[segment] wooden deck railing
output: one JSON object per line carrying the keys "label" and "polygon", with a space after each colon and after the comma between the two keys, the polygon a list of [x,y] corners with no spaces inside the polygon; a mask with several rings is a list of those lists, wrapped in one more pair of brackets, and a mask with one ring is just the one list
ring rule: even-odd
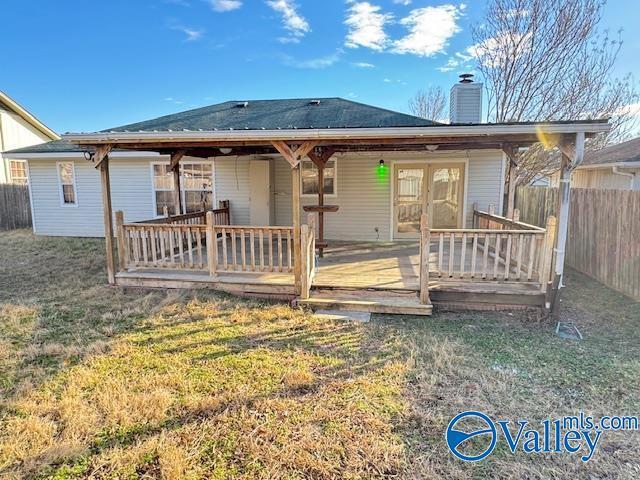
{"label": "wooden deck railing", "polygon": [[123,211],[116,212],[117,241],[119,256],[119,270],[123,271],[130,268],[144,268],[208,270],[207,250],[208,246],[207,227],[206,219],[210,219],[211,223],[230,221],[228,201],[222,201],[219,209],[207,212],[197,212],[132,223],[124,223]]}
{"label": "wooden deck railing", "polygon": [[552,270],[555,227],[555,217],[550,217],[545,229],[523,223],[488,213],[474,210],[474,224],[485,228],[461,229],[430,229],[427,214],[421,217],[420,266],[420,297],[423,304],[428,302],[428,278],[450,279],[482,282],[486,281],[517,282],[538,282],[542,292],[546,291]]}
{"label": "wooden deck railing", "polygon": [[213,225],[211,231],[214,238],[220,237],[220,241],[213,242],[211,253],[211,272],[293,272],[294,261],[293,250],[293,227],[276,227],[266,226],[262,227],[248,226],[221,226]]}

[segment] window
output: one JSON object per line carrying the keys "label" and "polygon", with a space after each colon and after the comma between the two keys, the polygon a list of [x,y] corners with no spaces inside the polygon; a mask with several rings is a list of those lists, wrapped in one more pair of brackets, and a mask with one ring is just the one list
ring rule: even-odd
{"label": "window", "polygon": [[63,206],[77,206],[77,195],[75,181],[75,171],[73,162],[58,162],[57,165],[61,204]]}
{"label": "window", "polygon": [[211,163],[185,163],[181,165],[181,178],[182,202],[185,213],[189,213],[212,208],[213,204],[213,172]]}
{"label": "window", "polygon": [[10,160],[10,176],[11,182],[15,184],[26,185],[28,184],[26,161],[22,160]]}
{"label": "window", "polygon": [[167,208],[170,215],[175,215],[174,188],[173,174],[172,173],[169,164],[153,164],[153,180],[155,207],[156,216],[163,216],[165,206]]}
{"label": "window", "polygon": [[[301,162],[302,168],[301,173],[302,191],[302,195],[318,195],[318,170],[315,164],[309,160],[304,160]],[[325,165],[323,178],[324,180],[324,195],[336,195],[336,159],[329,159]]]}
{"label": "window", "polygon": [[[183,213],[189,213],[213,208],[213,163],[196,162],[180,163],[180,174],[181,200],[183,207]],[[176,211],[174,199],[174,179],[169,164],[152,164],[155,210],[156,216],[163,216],[165,205],[171,215],[175,215]]]}

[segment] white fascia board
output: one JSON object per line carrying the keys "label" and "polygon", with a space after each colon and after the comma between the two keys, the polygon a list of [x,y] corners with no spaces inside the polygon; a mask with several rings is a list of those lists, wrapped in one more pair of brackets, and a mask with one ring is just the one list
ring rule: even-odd
{"label": "white fascia board", "polygon": [[[84,152],[33,152],[31,153],[24,153],[4,154],[6,158],[17,159],[62,159],[79,158],[84,159]],[[113,152],[109,153],[109,158],[156,158],[163,156],[157,152],[137,151],[123,151],[119,152]]]}
{"label": "white fascia board", "polygon": [[508,135],[535,135],[539,132],[550,134],[595,133],[607,132],[612,127],[607,123],[575,123],[573,124],[543,124],[485,125],[378,128],[309,129],[271,130],[235,130],[156,132],[113,132],[66,134],[63,139],[76,143],[156,142],[161,141],[260,141],[283,140],[327,140],[393,138],[438,137],[446,136],[451,137]]}

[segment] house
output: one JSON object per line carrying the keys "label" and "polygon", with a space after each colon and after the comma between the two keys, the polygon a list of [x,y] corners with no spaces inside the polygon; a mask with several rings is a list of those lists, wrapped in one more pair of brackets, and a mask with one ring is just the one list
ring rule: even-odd
{"label": "house", "polygon": [[[640,137],[620,143],[608,146],[600,150],[586,152],[583,163],[572,173],[572,184],[574,188],[585,188],[631,190],[640,190]],[[559,174],[551,175],[551,186],[558,187]]]}
{"label": "house", "polygon": [[58,135],[41,122],[7,95],[0,90],[0,183],[27,184],[27,169],[25,160],[7,158],[2,152],[60,139]]}
{"label": "house", "polygon": [[[36,235],[106,236],[108,282],[125,286],[208,287],[244,294],[295,298],[310,305],[396,313],[430,314],[432,302],[479,304],[484,308],[505,305],[549,306],[549,293],[562,274],[562,247],[556,256],[551,252],[566,240],[563,222],[565,205],[561,205],[557,239],[555,225],[539,228],[496,215],[502,201],[505,170],[505,152],[537,142],[541,131],[574,148],[563,155],[565,171],[580,162],[584,139],[609,129],[606,121],[489,124],[473,123],[447,125],[335,97],[280,100],[232,101],[93,133],[66,134],[63,140],[12,151],[12,158],[28,160]],[[452,95],[452,109],[480,108],[480,102],[469,102],[469,94]],[[468,81],[452,87],[482,92]],[[119,252],[116,266],[113,236]]]}

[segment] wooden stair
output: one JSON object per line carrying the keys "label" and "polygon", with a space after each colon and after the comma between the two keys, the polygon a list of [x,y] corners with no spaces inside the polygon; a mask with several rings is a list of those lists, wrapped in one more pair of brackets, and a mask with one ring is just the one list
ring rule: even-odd
{"label": "wooden stair", "polygon": [[355,311],[375,313],[413,315],[427,316],[432,314],[432,304],[420,304],[417,292],[374,291],[357,289],[311,289],[310,298],[305,300],[299,300],[300,304],[315,309],[345,311]]}

